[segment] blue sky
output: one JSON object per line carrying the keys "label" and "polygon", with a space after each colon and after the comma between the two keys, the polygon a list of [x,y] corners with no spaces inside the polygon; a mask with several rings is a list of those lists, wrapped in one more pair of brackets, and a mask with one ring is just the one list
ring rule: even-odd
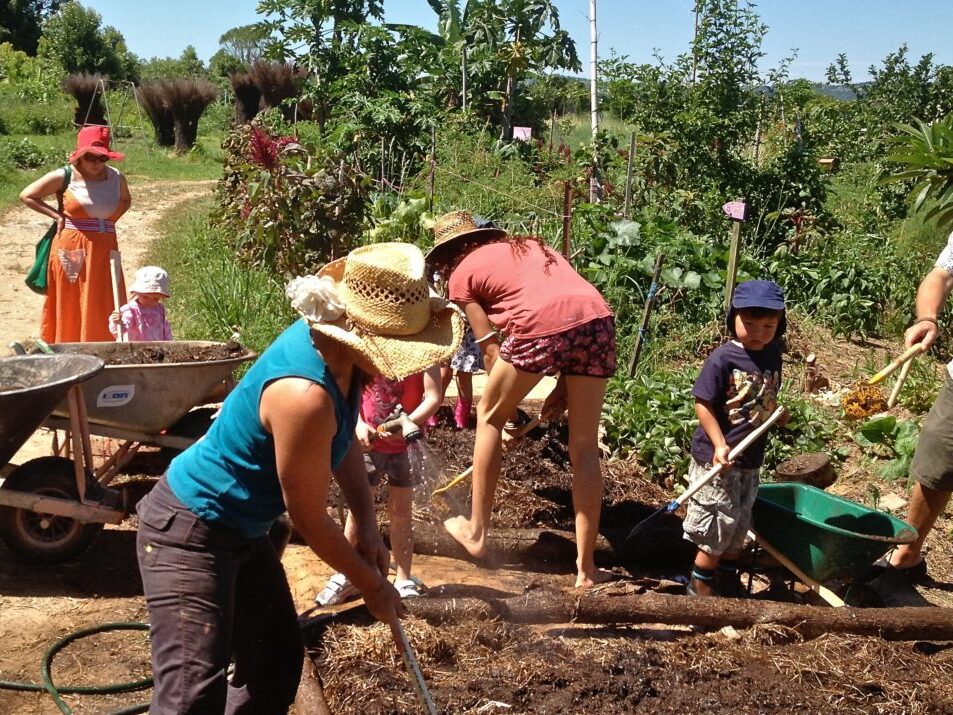
{"label": "blue sky", "polygon": [[[764,46],[767,55],[761,69],[773,67],[795,47],[799,53],[790,75],[821,81],[827,67],[841,51],[847,54],[856,80],[866,79],[867,68],[906,42],[915,61],[924,53],[933,52],[937,63],[953,64],[953,42],[949,36],[953,25],[953,0],[761,0],[757,9],[769,29]],[[200,57],[207,60],[218,48],[218,37],[227,29],[259,20],[255,0],[81,0],[82,4],[101,13],[104,23],[115,27],[123,34],[131,51],[142,57],[178,56],[187,45],[195,46]],[[608,55],[610,48],[639,62],[651,62],[654,48],[668,60],[687,50],[692,34],[694,0],[599,0],[600,55]],[[575,39],[581,58],[589,57],[588,0],[557,0],[563,25]],[[418,24],[433,29],[436,17],[425,0],[385,0],[386,21]]]}

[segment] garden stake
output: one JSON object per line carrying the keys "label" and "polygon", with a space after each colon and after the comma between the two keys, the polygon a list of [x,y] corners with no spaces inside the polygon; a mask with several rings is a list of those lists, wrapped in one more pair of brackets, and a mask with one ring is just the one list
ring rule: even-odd
{"label": "garden stake", "polygon": [[[724,465],[718,464],[708,471],[698,482],[691,486],[677,498],[654,512],[634,526],[625,540],[630,540],[643,531],[646,527],[664,514],[673,512],[708,483],[723,470]],[[735,461],[750,445],[764,434],[784,413],[784,409],[779,405],[766,421],[753,431],[729,452],[729,461]]]}
{"label": "garden stake", "polygon": [[652,281],[648,292],[646,296],[642,321],[638,334],[634,350],[631,357],[628,372],[628,378],[634,377],[637,367],[642,348],[646,339],[647,331],[651,313],[654,305],[655,300],[660,290],[658,282],[661,270],[665,260],[665,255],[661,252],[657,257],[653,273]]}
{"label": "garden stake", "polygon": [[846,605],[844,601],[832,591],[806,574],[787,557],[770,544],[765,541],[760,535],[753,531],[749,531],[748,536],[753,539],[776,560],[832,607],[838,608]]}
{"label": "garden stake", "polygon": [[397,632],[404,662],[415,688],[418,697],[427,715],[437,715],[438,712],[432,699],[415,655],[402,624],[398,620],[397,625]]}

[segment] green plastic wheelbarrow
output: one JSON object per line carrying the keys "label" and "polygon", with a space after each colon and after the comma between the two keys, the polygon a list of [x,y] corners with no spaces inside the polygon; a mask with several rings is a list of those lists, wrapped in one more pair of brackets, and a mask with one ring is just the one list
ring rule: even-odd
{"label": "green plastic wheelbarrow", "polygon": [[916,530],[902,520],[808,485],[793,483],[760,485],[753,512],[753,527],[756,532],[809,576],[819,582],[841,579],[850,580],[861,575],[879,558],[896,546],[914,541],[917,537]]}

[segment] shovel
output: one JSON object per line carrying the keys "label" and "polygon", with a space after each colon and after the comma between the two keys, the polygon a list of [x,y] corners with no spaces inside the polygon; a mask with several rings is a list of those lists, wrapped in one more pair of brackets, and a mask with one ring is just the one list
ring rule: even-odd
{"label": "shovel", "polygon": [[[725,465],[719,463],[706,473],[699,481],[692,485],[677,498],[654,512],[636,525],[625,539],[629,541],[664,514],[673,512],[724,470]],[[773,413],[758,427],[754,430],[730,451],[728,459],[733,462],[754,442],[762,436],[784,413],[784,409],[779,405]]]}
{"label": "shovel", "polygon": [[867,381],[867,385],[875,385],[882,381],[898,369],[926,350],[926,346],[921,342],[909,348],[897,358],[876,374]]}

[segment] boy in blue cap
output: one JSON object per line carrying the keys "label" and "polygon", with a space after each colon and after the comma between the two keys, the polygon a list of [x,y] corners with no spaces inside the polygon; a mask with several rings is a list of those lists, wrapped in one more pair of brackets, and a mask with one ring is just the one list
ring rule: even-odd
{"label": "boy in blue cap", "polygon": [[759,471],[763,462],[766,436],[756,441],[733,463],[728,461],[729,451],[771,415],[777,406],[777,395],[781,382],[781,353],[777,341],[786,328],[785,305],[781,288],[773,281],[753,280],[738,284],[727,317],[727,327],[732,339],[715,349],[705,362],[693,388],[696,412],[700,423],[693,437],[689,482],[697,482],[715,465],[724,464],[726,468],[690,499],[683,527],[685,538],[697,545],[698,549],[688,587],[689,595],[740,595],[737,559],[751,525],[751,514],[759,483]]}

